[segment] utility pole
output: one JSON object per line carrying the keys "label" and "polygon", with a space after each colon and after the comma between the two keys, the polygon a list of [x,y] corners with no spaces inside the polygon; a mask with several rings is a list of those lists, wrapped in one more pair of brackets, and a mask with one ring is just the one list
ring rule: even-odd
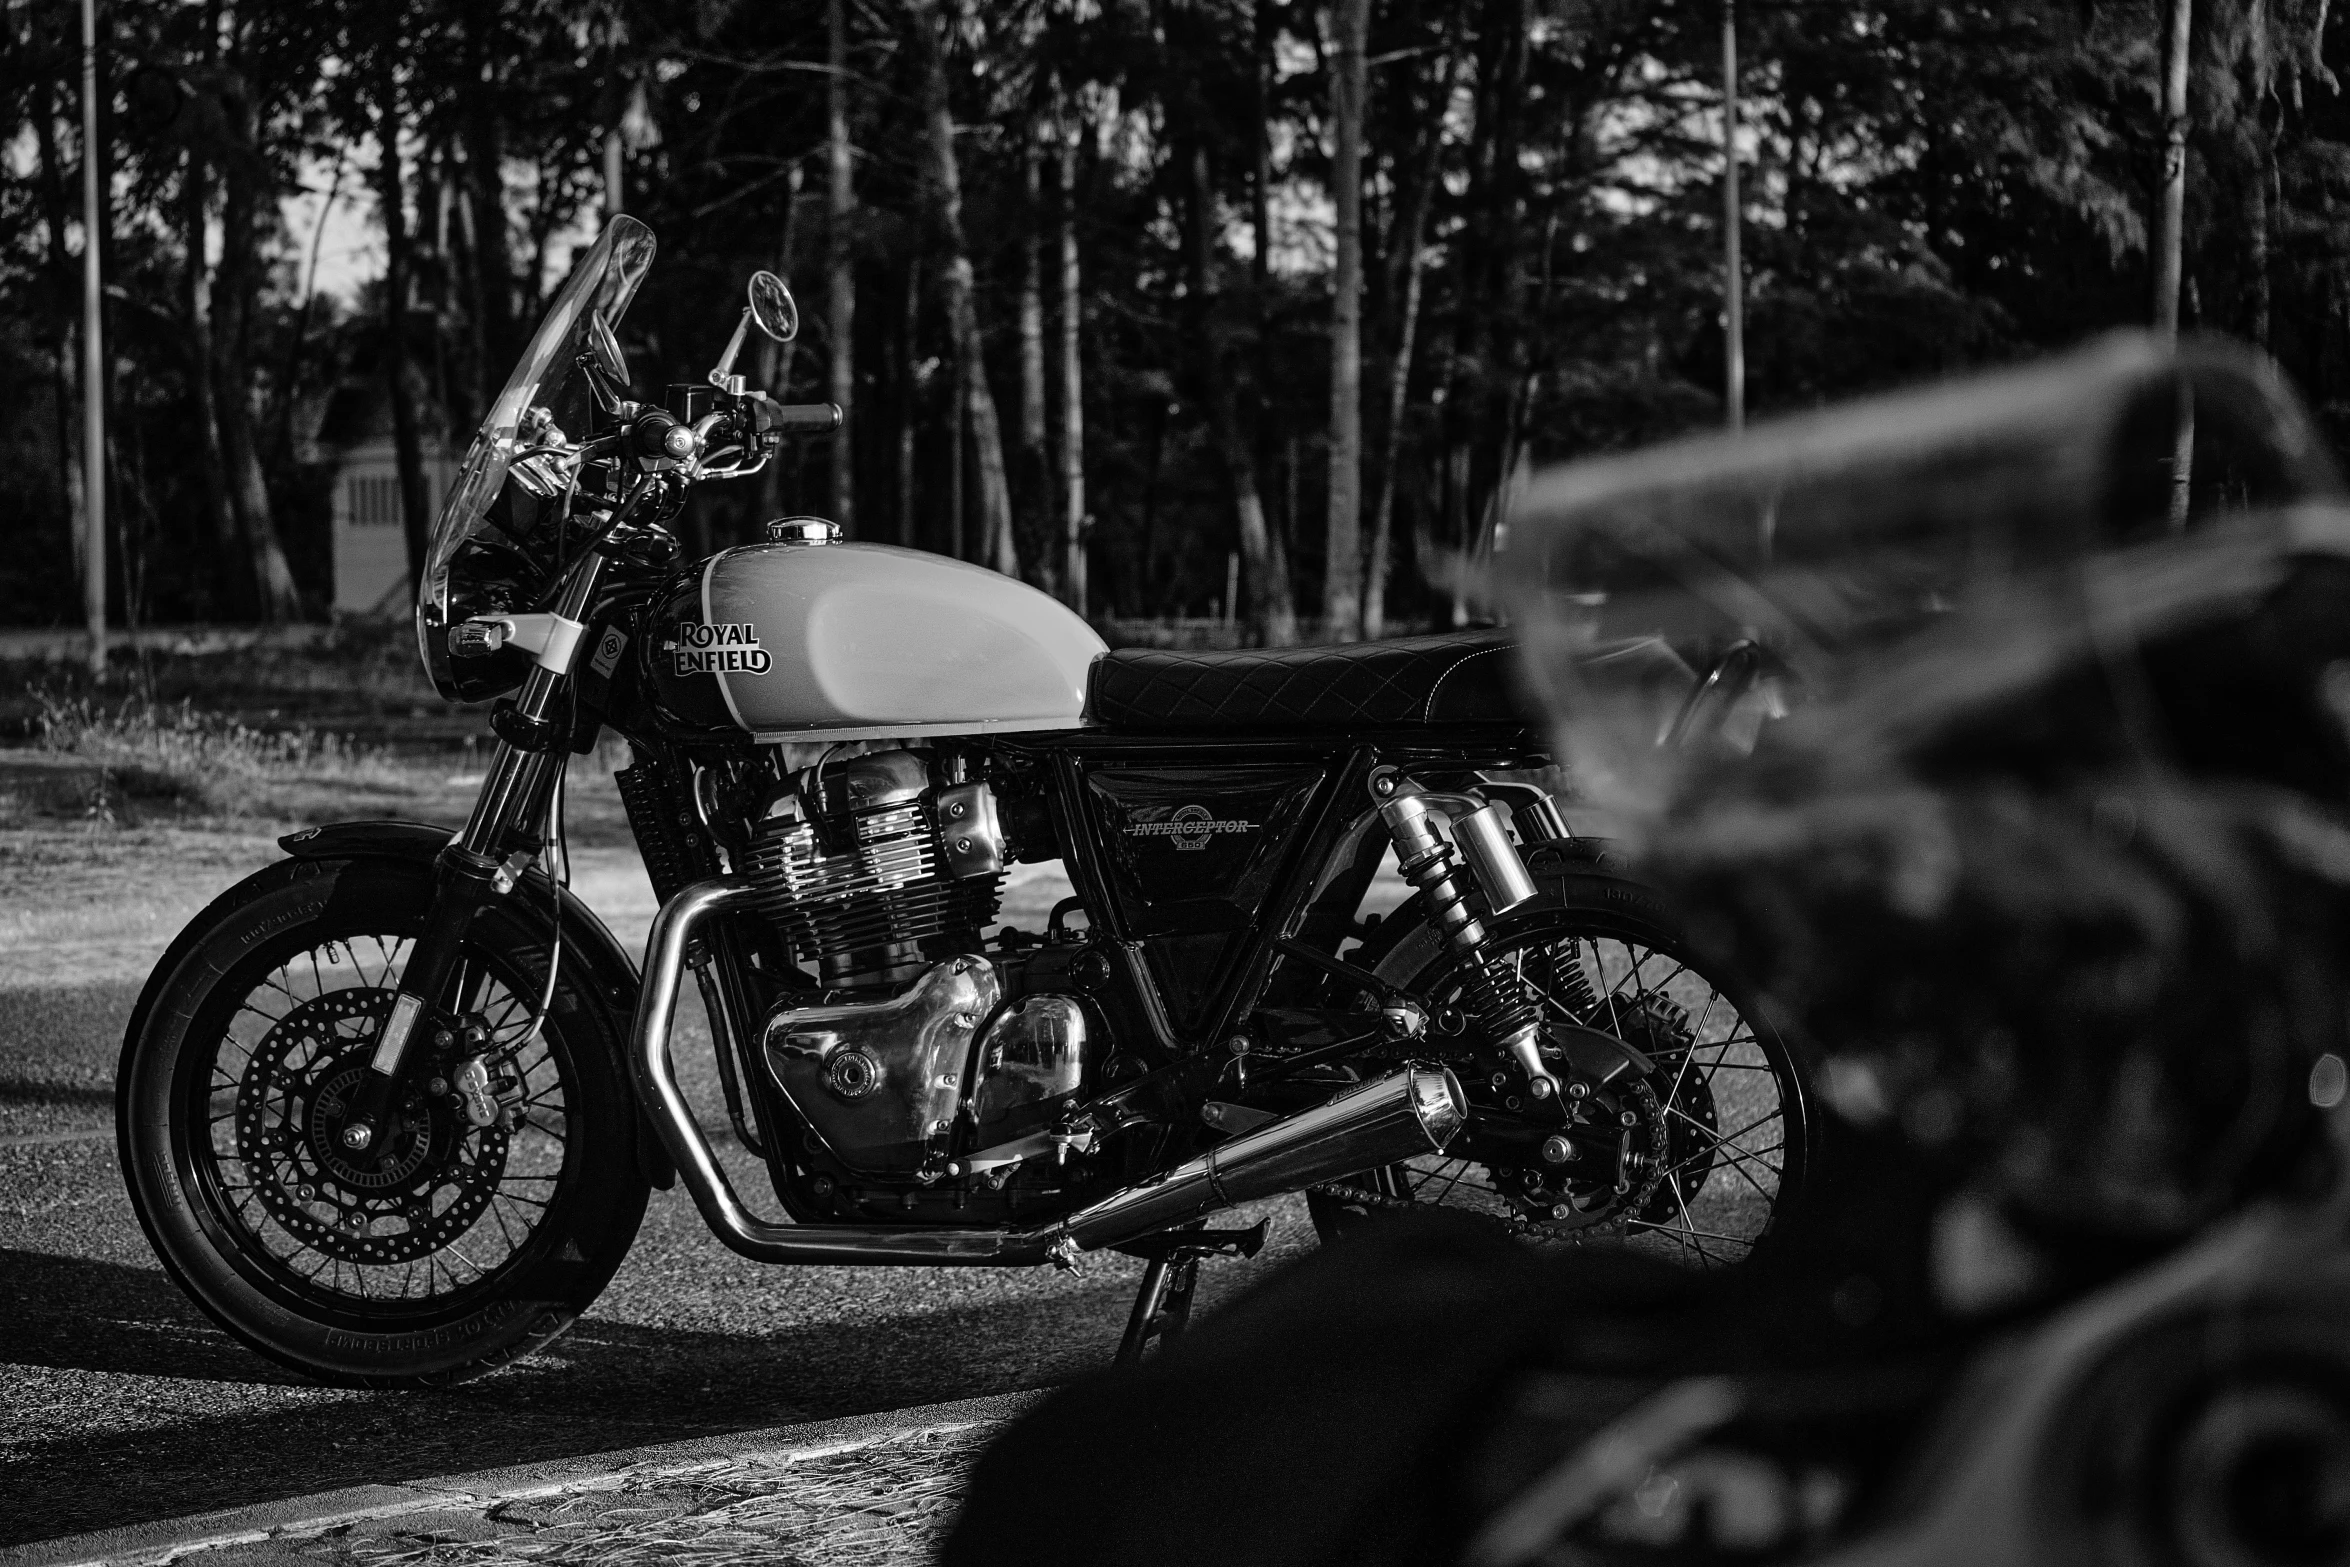
{"label": "utility pole", "polygon": [[103,677],[106,658],[106,468],[104,344],[102,334],[102,239],[107,229],[102,187],[97,90],[96,0],[81,0],[83,141],[82,156],[85,215],[84,267],[83,382],[86,541],[84,552],[84,599],[93,676]]}
{"label": "utility pole", "polygon": [[1725,298],[1725,403],[1727,428],[1735,432],[1743,428],[1745,392],[1741,242],[1742,215],[1737,144],[1739,97],[1735,0],[1724,0],[1722,30],[1725,174],[1724,191]]}

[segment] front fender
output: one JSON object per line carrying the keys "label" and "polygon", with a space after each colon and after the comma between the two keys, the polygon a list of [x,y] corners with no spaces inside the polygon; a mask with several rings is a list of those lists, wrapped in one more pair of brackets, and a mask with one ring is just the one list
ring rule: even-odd
{"label": "front fender", "polygon": [[[553,889],[547,874],[535,867],[525,873],[512,897],[523,917],[544,923],[551,890],[559,894],[561,940],[567,957],[583,965],[589,981],[583,992],[605,1008],[613,1025],[608,1037],[622,1042],[623,1057],[615,1062],[622,1081],[634,1087],[625,1058],[625,1042],[632,1032],[640,987],[638,964],[593,911],[567,888]],[[455,835],[446,828],[408,821],[372,820],[312,826],[279,838],[279,845],[293,858],[304,860],[394,859],[430,868]],[[640,1103],[636,1156],[649,1183],[666,1190],[675,1182],[675,1168],[645,1119]]]}

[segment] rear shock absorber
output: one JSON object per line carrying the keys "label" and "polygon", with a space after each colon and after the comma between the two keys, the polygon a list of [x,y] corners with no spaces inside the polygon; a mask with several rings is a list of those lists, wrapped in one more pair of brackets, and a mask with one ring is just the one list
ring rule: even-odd
{"label": "rear shock absorber", "polygon": [[[1530,880],[1490,808],[1466,797],[1433,795],[1386,767],[1373,773],[1371,790],[1395,842],[1400,872],[1421,894],[1428,916],[1451,952],[1462,979],[1469,1007],[1489,1037],[1519,1065],[1534,1099],[1550,1099],[1561,1086],[1542,1061],[1539,1045],[1539,1012],[1517,975],[1486,951],[1486,928],[1467,901],[1472,870],[1481,885],[1489,911],[1502,912],[1534,896]],[[1445,815],[1469,852],[1473,865],[1465,868],[1434,822]],[[1446,806],[1459,808],[1458,816],[1447,816]]]}

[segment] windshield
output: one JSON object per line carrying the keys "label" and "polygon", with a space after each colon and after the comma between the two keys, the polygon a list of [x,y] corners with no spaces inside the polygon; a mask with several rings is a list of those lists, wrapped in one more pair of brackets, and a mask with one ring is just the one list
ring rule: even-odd
{"label": "windshield", "polygon": [[[592,314],[616,329],[652,262],[657,242],[648,227],[633,218],[618,216],[578,260],[478,431],[435,523],[417,603],[418,648],[438,688],[452,698],[477,699],[488,691],[462,690],[445,651],[444,628],[473,614],[526,609],[552,577],[560,502],[541,503],[511,491],[506,481],[518,453],[549,440],[584,438],[591,405],[584,377],[577,371]],[[534,408],[546,409],[553,426],[524,434],[525,417]]]}

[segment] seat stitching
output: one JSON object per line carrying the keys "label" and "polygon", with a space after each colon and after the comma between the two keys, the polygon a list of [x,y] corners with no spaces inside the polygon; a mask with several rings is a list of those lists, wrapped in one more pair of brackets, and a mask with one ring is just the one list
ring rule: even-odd
{"label": "seat stitching", "polygon": [[1475,658],[1508,651],[1508,643],[1497,646],[1481,649],[1465,654],[1442,672],[1431,686],[1426,704],[1423,709],[1421,723],[1432,724],[1436,703],[1446,681],[1463,666]]}

